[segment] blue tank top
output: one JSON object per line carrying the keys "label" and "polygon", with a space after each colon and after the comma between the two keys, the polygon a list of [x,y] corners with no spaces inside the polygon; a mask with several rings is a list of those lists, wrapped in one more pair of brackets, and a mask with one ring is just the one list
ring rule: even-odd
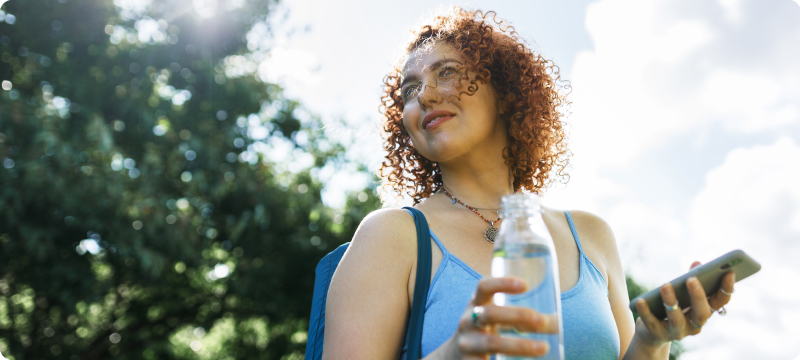
{"label": "blue tank top", "polygon": [[[608,300],[608,291],[606,281],[598,269],[584,253],[569,211],[565,214],[580,253],[579,280],[572,288],[561,294],[565,353],[566,360],[581,360],[585,359],[602,360],[618,360],[620,352],[620,344],[618,330]],[[422,340],[422,356],[426,356],[439,347],[457,331],[458,323],[482,276],[455,256],[449,253],[437,237],[431,233],[433,239],[443,254],[443,258],[432,280],[426,304]],[[406,346],[403,346],[401,359],[405,359]]]}

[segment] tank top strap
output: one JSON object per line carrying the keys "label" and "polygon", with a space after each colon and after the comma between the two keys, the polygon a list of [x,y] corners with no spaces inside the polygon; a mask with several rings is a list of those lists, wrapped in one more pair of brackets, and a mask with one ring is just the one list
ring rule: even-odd
{"label": "tank top strap", "polygon": [[577,231],[570,213],[569,211],[564,211],[567,220],[572,233],[574,239],[577,245],[579,251],[582,256],[585,256],[584,252],[581,245]]}
{"label": "tank top strap", "polygon": [[[432,238],[443,254],[443,257],[446,258],[449,254],[449,253],[441,242],[438,238],[433,232],[434,231],[430,231],[431,236]],[[410,214],[412,214],[410,210],[406,209],[403,209]]]}

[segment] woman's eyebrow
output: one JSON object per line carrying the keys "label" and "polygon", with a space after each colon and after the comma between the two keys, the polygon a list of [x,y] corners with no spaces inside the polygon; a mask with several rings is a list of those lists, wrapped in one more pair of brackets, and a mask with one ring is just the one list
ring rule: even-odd
{"label": "woman's eyebrow", "polygon": [[[428,68],[434,69],[439,67],[444,64],[450,62],[455,62],[462,65],[464,64],[462,62],[454,59],[442,59],[428,66],[423,67],[423,69]],[[401,82],[400,87],[401,89],[407,83],[418,78],[417,73],[404,77]],[[407,73],[409,69],[404,69],[403,73]]]}

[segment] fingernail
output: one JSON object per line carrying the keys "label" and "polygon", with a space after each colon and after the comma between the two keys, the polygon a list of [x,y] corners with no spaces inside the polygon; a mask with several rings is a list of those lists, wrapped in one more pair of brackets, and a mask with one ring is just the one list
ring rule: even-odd
{"label": "fingernail", "polygon": [[517,280],[519,279],[515,280],[514,281],[514,287],[517,288],[524,288],[525,284],[522,280]]}
{"label": "fingernail", "polygon": [[541,342],[542,343],[538,343],[536,350],[545,353],[549,352],[549,344]]}
{"label": "fingernail", "polygon": [[690,282],[690,286],[694,287],[692,288],[697,288],[699,285],[699,280],[695,277],[691,277],[687,280]]}

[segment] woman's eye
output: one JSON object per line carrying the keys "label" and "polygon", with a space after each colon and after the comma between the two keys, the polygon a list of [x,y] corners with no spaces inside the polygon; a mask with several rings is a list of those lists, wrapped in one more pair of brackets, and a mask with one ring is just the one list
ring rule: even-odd
{"label": "woman's eye", "polygon": [[405,98],[409,98],[415,95],[419,87],[416,85],[406,87],[403,91],[403,97]]}
{"label": "woman's eye", "polygon": [[440,71],[439,76],[441,78],[448,78],[456,74],[457,74],[457,70],[451,67],[446,67]]}

